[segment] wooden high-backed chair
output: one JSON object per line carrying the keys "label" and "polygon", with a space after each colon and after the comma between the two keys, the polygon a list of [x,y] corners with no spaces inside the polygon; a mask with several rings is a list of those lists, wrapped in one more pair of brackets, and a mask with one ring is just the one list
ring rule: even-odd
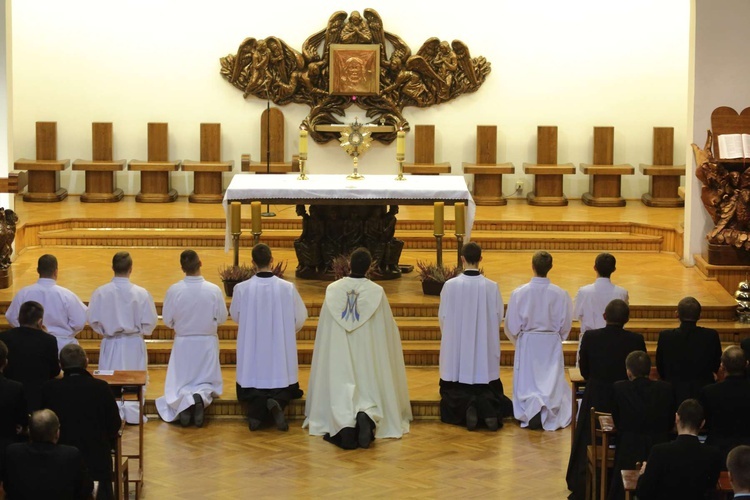
{"label": "wooden high-backed chair", "polygon": [[[586,488],[586,500],[597,498],[597,491],[599,491],[599,498],[603,500],[607,497],[607,478],[609,471],[613,469],[614,463],[614,449],[609,448],[609,438],[614,431],[611,414],[597,411],[593,406],[590,410],[590,443],[587,447],[587,464],[586,473],[587,477]],[[599,490],[597,490],[597,475],[599,475]]]}

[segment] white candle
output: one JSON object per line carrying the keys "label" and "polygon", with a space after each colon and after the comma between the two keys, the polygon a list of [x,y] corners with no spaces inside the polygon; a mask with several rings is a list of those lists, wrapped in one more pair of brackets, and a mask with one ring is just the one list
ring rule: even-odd
{"label": "white candle", "polygon": [[304,129],[300,130],[299,145],[299,151],[300,155],[306,155],[308,151],[308,131]]}

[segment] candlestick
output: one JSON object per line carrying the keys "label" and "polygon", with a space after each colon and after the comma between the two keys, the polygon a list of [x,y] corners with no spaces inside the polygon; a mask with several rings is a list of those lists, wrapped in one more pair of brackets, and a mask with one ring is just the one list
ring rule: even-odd
{"label": "candlestick", "polygon": [[230,220],[231,222],[231,233],[241,233],[241,202],[231,202]]}
{"label": "candlestick", "polygon": [[455,229],[456,234],[464,235],[466,233],[465,218],[465,203],[460,202],[455,204]]}
{"label": "candlestick", "polygon": [[233,263],[234,267],[239,265],[239,256],[240,236],[241,232],[237,232],[232,234],[233,242],[233,248],[234,252]]}
{"label": "candlestick", "polygon": [[299,146],[299,151],[300,155],[306,155],[308,151],[308,131],[304,129],[300,129]]}
{"label": "candlestick", "polygon": [[457,242],[457,266],[459,269],[463,269],[463,265],[461,257],[462,257],[462,250],[464,238],[464,234],[460,234],[458,233],[456,234]]}
{"label": "candlestick", "polygon": [[261,202],[257,201],[251,202],[252,231],[253,234],[257,233],[260,234],[261,232]]}
{"label": "candlestick", "polygon": [[443,235],[439,234],[435,234],[436,244],[436,248],[437,266],[440,268],[444,267],[443,266],[442,251],[442,241]]}
{"label": "candlestick", "polygon": [[442,236],[444,233],[444,202],[434,202],[434,234]]}

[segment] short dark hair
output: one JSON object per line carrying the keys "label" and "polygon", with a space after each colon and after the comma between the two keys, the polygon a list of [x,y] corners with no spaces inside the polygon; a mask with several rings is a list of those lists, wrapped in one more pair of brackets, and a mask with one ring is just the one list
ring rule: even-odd
{"label": "short dark hair", "polygon": [[701,304],[693,297],[684,297],[678,304],[677,308],[678,316],[681,321],[697,321],[700,319],[701,311]]}
{"label": "short dark hair", "polygon": [[607,324],[622,325],[626,324],[629,320],[629,307],[627,303],[620,299],[614,299],[608,303],[605,309],[604,316],[605,314]]}
{"label": "short dark hair", "polygon": [[272,257],[272,252],[269,246],[263,243],[259,243],[254,246],[251,253],[253,262],[259,267],[266,267],[270,264]]}
{"label": "short dark hair", "polygon": [[60,425],[58,417],[52,410],[47,409],[44,409],[33,412],[29,420],[29,434],[32,442],[41,443],[52,443],[56,442],[58,432]]}
{"label": "short dark hair", "polygon": [[21,326],[31,326],[36,327],[38,323],[44,316],[44,308],[40,303],[33,301],[27,301],[22,304],[19,311],[18,321]]}
{"label": "short dark hair", "polygon": [[733,345],[726,348],[721,355],[721,363],[724,367],[726,374],[734,376],[744,375],[745,369],[747,362],[745,355],[741,348]]}
{"label": "short dark hair", "polygon": [[115,274],[125,274],[132,269],[133,262],[129,252],[122,251],[117,253],[113,256],[112,263],[112,268]]}
{"label": "short dark hair", "polygon": [[65,370],[72,368],[86,368],[88,362],[86,353],[80,345],[71,343],[64,346],[61,350],[59,355],[61,368]]}
{"label": "short dark hair", "polygon": [[735,491],[742,490],[746,491],[750,490],[750,446],[746,445],[739,445],[732,449],[727,456],[726,465],[728,470],[731,475],[731,479],[732,485]]}
{"label": "short dark hair", "polygon": [[54,273],[58,268],[58,262],[55,256],[50,254],[45,254],[38,258],[38,264],[37,271],[40,277],[44,278],[48,278],[52,277]]}
{"label": "short dark hair", "polygon": [[200,260],[198,254],[194,250],[188,249],[182,252],[180,256],[180,262],[182,270],[186,273],[193,273],[197,272],[200,268]]}
{"label": "short dark hair", "polygon": [[350,267],[352,273],[365,276],[370,267],[372,262],[370,251],[363,247],[359,247],[351,254],[350,261]]}
{"label": "short dark hair", "polygon": [[651,360],[649,356],[646,352],[637,350],[630,353],[626,358],[626,367],[635,378],[645,377],[649,377],[651,369]]}
{"label": "short dark hair", "polygon": [[4,366],[7,360],[8,354],[8,349],[6,344],[2,341],[0,341],[0,369]]}
{"label": "short dark hair", "polygon": [[704,420],[704,411],[699,401],[695,399],[687,399],[681,403],[677,410],[677,414],[683,427],[690,430],[699,431]]}
{"label": "short dark hair", "polygon": [[596,257],[595,262],[595,267],[598,274],[602,277],[609,278],[616,268],[616,260],[614,256],[608,253],[601,253]]}
{"label": "short dark hair", "polygon": [[551,255],[545,251],[537,251],[532,258],[532,266],[536,274],[540,277],[546,277],[549,271],[552,267],[553,260]]}
{"label": "short dark hair", "polygon": [[473,265],[477,265],[481,259],[482,251],[481,247],[476,242],[470,242],[465,244],[462,248],[462,255],[465,259],[467,263]]}

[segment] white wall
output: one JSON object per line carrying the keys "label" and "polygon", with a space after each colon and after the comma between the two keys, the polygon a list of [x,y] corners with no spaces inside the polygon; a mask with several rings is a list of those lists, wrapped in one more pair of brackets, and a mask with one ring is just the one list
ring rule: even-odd
{"label": "white wall", "polygon": [[[13,160],[12,155],[11,131],[12,111],[12,88],[10,76],[10,65],[11,27],[9,21],[10,15],[10,0],[0,0],[0,176],[7,177]],[[13,208],[13,198],[3,192],[0,196],[0,207]]]}
{"label": "white wall", "polygon": [[[68,0],[16,0],[13,4],[14,145],[16,157],[34,157],[34,121],[58,121],[58,158],[90,158],[90,122],[113,121],[115,158],[145,159],[147,121],[167,121],[170,126],[170,156],[175,159],[199,158],[199,122],[222,122],[224,159],[235,159],[237,172],[241,153],[249,153],[259,160],[259,119],[266,102],[247,99],[219,75],[219,58],[234,52],[245,37],[278,36],[298,50],[307,36],[324,27],[333,11],[375,8],[383,18],[385,29],[402,37],[415,52],[431,36],[465,41],[474,56],[483,55],[492,63],[492,72],[478,92],[430,109],[405,108],[404,115],[411,124],[436,124],[437,161],[450,161],[459,172],[461,161],[474,161],[476,124],[498,125],[499,161],[513,161],[521,178],[521,163],[536,160],[536,126],[559,126],[559,162],[592,162],[593,126],[615,126],[615,163],[651,163],[653,126],[674,126],[677,163],[685,145],[690,4],[683,0],[579,1],[475,1],[453,12],[442,5],[396,0],[373,0],[363,5],[340,2],[312,3],[290,0],[280,6],[277,2],[145,0],[141,1]],[[351,160],[332,142],[325,145],[311,144],[308,165],[312,173],[349,172]],[[378,143],[360,161],[361,172],[396,172],[395,145],[388,148]],[[286,118],[286,157],[297,150],[296,130],[309,108],[290,104],[282,108]],[[647,190],[648,180],[639,173],[623,182],[623,195],[637,200]],[[565,181],[569,197],[579,197],[588,187],[588,178],[579,173]],[[74,194],[83,190],[83,172],[64,173],[63,184]],[[136,174],[122,173],[118,185],[130,193],[137,191]],[[188,176],[179,172],[172,181],[181,194],[189,193]],[[347,119],[364,118],[366,113],[352,106]],[[413,139],[407,136],[407,162],[413,157]],[[505,191],[513,191],[510,178]]]}
{"label": "white wall", "polygon": [[[745,0],[695,0],[694,90],[690,141],[703,147],[706,140],[706,130],[711,128],[710,116],[714,109],[721,106],[729,106],[740,112],[750,105],[750,65],[748,61],[747,48],[750,44],[750,35],[745,24],[750,17],[750,3]],[[693,256],[707,251],[706,235],[714,225],[700,200],[701,183],[694,177],[695,163],[690,152],[691,174],[685,189],[689,192],[686,214],[685,260],[693,263]]]}

